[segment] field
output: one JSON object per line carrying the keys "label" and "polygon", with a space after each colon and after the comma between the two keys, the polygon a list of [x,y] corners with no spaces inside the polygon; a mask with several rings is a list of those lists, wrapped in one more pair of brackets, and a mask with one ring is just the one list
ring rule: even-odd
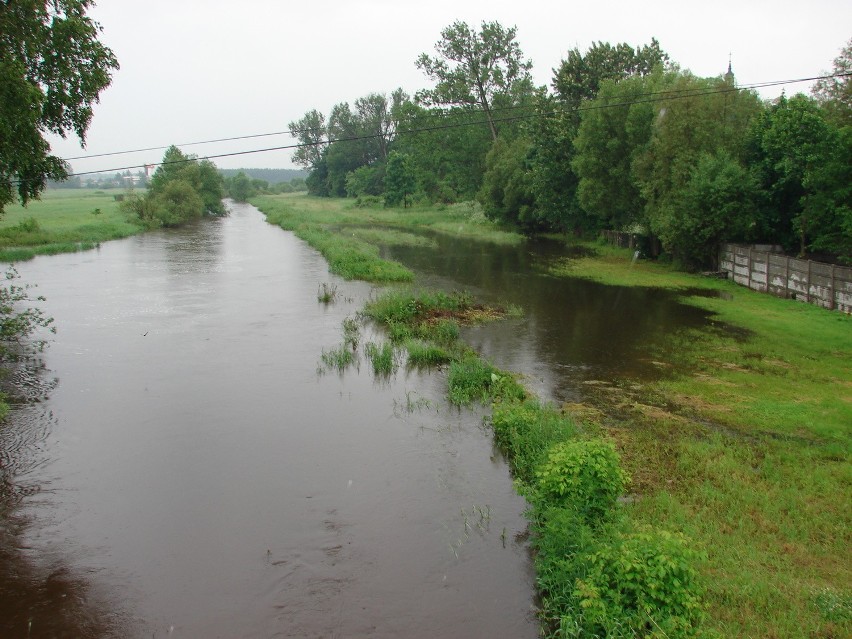
{"label": "field", "polygon": [[141,228],[127,220],[114,196],[123,194],[118,190],[102,191],[90,189],[53,189],[45,191],[40,199],[29,202],[27,206],[11,205],[6,208],[0,222],[0,261],[9,262],[24,260],[40,254],[53,254],[94,248],[101,242],[125,237],[141,232]]}

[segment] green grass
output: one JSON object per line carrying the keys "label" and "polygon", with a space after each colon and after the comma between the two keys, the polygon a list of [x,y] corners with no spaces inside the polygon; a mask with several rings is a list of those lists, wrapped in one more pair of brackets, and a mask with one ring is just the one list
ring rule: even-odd
{"label": "green grass", "polygon": [[[460,237],[469,237],[496,243],[517,244],[523,241],[522,235],[504,229],[485,218],[477,204],[468,203],[422,206],[411,208],[362,208],[357,206],[355,200],[311,197],[303,194],[257,196],[250,201],[268,216],[269,221],[286,229],[296,231],[300,225],[309,224],[335,228],[345,234],[360,234],[360,239],[381,244],[409,244],[423,241],[413,239],[410,233],[392,233],[392,231],[416,230],[421,237],[423,229]],[[382,232],[378,234],[363,231],[365,227],[381,227]]]}
{"label": "green grass", "polygon": [[381,258],[378,246],[389,245],[421,246],[436,247],[436,241],[423,235],[423,230],[504,243],[517,243],[523,240],[521,235],[504,231],[483,216],[477,205],[430,206],[411,209],[371,207],[358,206],[357,200],[310,197],[304,194],[261,195],[250,201],[266,215],[268,221],[294,233],[324,255],[333,272],[347,279],[358,279],[375,282],[404,282],[413,280],[413,274],[399,263]]}
{"label": "green grass", "polygon": [[370,361],[373,369],[374,375],[382,377],[387,377],[393,374],[396,370],[397,366],[394,347],[391,343],[385,342],[380,345],[373,342],[368,342],[365,346],[365,354]]}
{"label": "green grass", "polygon": [[117,190],[99,191],[88,189],[57,189],[44,192],[41,199],[32,201],[26,206],[8,206],[0,220],[0,261],[8,262],[29,259],[36,255],[78,251],[96,247],[100,242],[127,237],[143,230],[140,226],[128,221],[114,197],[123,193]]}
{"label": "green grass", "polygon": [[629,509],[632,520],[683,532],[708,553],[702,572],[706,585],[707,631],[722,636],[799,637],[831,637],[852,635],[852,620],[840,611],[852,596],[852,509],[852,449],[852,316],[758,293],[728,282],[672,271],[668,266],[645,261],[631,262],[631,252],[600,246],[596,257],[565,261],[554,274],[585,277],[610,284],[660,287],[680,292],[682,301],[711,311],[716,329],[678,331],[648,355],[669,364],[671,373],[655,383],[630,381],[635,390],[622,392],[617,411],[609,399],[596,401],[598,425],[618,441],[628,471],[634,479],[632,491],[641,496]]}

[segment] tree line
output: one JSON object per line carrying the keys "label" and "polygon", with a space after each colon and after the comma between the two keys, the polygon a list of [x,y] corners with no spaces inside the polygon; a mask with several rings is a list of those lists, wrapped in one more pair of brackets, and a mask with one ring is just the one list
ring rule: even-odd
{"label": "tree line", "polygon": [[435,85],[411,96],[399,89],[389,95],[377,93],[334,105],[328,116],[315,109],[289,124],[300,144],[292,160],[310,172],[306,182],[310,194],[332,197],[380,197],[390,206],[479,199],[488,218],[534,233],[552,231],[591,234],[606,229],[633,232],[656,239],[665,253],[687,268],[713,267],[719,242],[755,242],[776,244],[797,255],[823,254],[845,262],[852,262],[852,82],[852,40],[843,48],[831,75],[817,82],[810,96],[799,94],[763,102],[755,91],[738,87],[731,69],[715,78],[699,78],[673,61],[656,40],[642,46],[596,42],[584,52],[574,47],[554,71],[550,87],[535,87],[515,29],[484,21],[478,30],[458,21],[442,31],[434,56],[423,53],[415,63]]}

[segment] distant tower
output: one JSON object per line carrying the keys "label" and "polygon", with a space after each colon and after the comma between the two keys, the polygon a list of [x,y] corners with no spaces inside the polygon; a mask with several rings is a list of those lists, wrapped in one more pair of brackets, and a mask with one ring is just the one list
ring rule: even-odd
{"label": "distant tower", "polygon": [[729,52],[729,62],[726,74],[724,75],[724,79],[726,83],[733,85],[734,83],[734,75],[732,71],[731,55]]}

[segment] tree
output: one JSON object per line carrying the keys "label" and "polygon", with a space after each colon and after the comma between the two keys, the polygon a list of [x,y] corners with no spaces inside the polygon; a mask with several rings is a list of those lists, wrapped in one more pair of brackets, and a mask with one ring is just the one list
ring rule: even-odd
{"label": "tree", "polygon": [[416,190],[432,201],[441,202],[453,202],[474,197],[480,187],[485,167],[485,157],[492,143],[489,131],[482,126],[473,126],[479,117],[462,108],[442,109],[428,109],[411,101],[399,106],[397,118],[398,133],[393,146],[394,150],[408,155],[417,184]]}
{"label": "tree", "polygon": [[758,186],[748,171],[725,150],[719,150],[714,154],[704,153],[700,155],[688,181],[677,195],[675,203],[670,209],[674,214],[665,224],[659,224],[661,240],[680,264],[686,268],[717,267],[718,246],[724,241],[733,242],[751,239],[757,224],[760,193]]}
{"label": "tree", "polygon": [[296,164],[306,169],[313,169],[320,160],[326,135],[325,116],[315,109],[307,112],[303,118],[288,124],[291,134],[297,139],[300,146],[293,152],[292,161]]}
{"label": "tree", "polygon": [[222,176],[213,162],[207,159],[203,159],[198,165],[200,182],[199,189],[199,194],[202,199],[205,213],[212,215],[225,215],[226,211],[222,202],[224,195],[224,182]]}
{"label": "tree", "polygon": [[118,69],[118,63],[111,50],[97,40],[101,27],[86,16],[86,10],[94,3],[90,0],[30,0],[26,2],[4,2],[0,14],[0,212],[17,197],[24,204],[44,190],[48,179],[61,180],[67,177],[69,167],[63,160],[50,154],[50,146],[43,134],[52,133],[64,137],[71,131],[83,142],[92,117],[92,105],[97,102],[100,92],[110,84],[112,71]]}
{"label": "tree", "polygon": [[830,251],[849,257],[852,240],[849,230],[851,171],[850,157],[852,138],[849,127],[838,128],[827,119],[825,113],[814,100],[800,94],[790,98],[782,97],[756,121],[751,133],[751,161],[756,177],[768,196],[764,226],[771,240],[782,244],[789,250],[797,249],[801,256],[812,250]]}
{"label": "tree", "polygon": [[539,116],[531,123],[530,132],[536,151],[532,161],[533,185],[541,219],[548,220],[553,229],[581,231],[595,230],[603,225],[597,213],[591,214],[581,206],[578,200],[579,179],[573,165],[575,153],[574,141],[578,134],[582,109],[597,95],[602,83],[607,80],[616,83],[631,77],[644,77],[668,63],[668,55],[661,50],[658,42],[653,38],[650,44],[635,48],[627,44],[594,43],[584,55],[576,47],[554,72],[553,86],[556,96],[539,96]]}
{"label": "tree", "polygon": [[666,90],[654,105],[653,135],[642,152],[636,155],[632,164],[632,172],[640,193],[645,202],[645,213],[652,232],[663,240],[663,248],[688,263],[698,256],[689,255],[676,245],[674,228],[680,224],[679,216],[683,215],[681,201],[700,159],[706,155],[715,156],[723,152],[739,163],[745,156],[747,135],[754,120],[764,108],[755,92],[735,88],[731,78],[699,78],[687,72],[670,72],[665,80]]}
{"label": "tree", "polygon": [[580,206],[600,220],[602,226],[611,229],[621,229],[644,221],[644,202],[633,177],[632,167],[635,159],[645,148],[651,138],[655,113],[653,103],[641,98],[659,87],[660,83],[644,77],[632,77],[617,82],[609,78],[602,83],[597,96],[581,114],[581,123],[574,144],[575,154],[571,166],[579,179],[577,196]]}
{"label": "tree", "polygon": [[424,53],[417,58],[416,65],[432,80],[437,80],[436,88],[418,93],[419,100],[427,104],[467,106],[479,106],[485,114],[493,140],[496,140],[498,131],[492,109],[495,100],[499,96],[511,96],[530,93],[532,86],[530,71],[532,64],[523,58],[523,54],[516,40],[517,27],[505,28],[496,22],[482,22],[480,33],[475,31],[464,22],[458,21],[441,31],[441,39],[435,45],[438,56],[433,58]]}
{"label": "tree", "polygon": [[385,206],[398,206],[401,202],[405,209],[409,204],[409,198],[413,193],[416,187],[416,179],[410,159],[408,155],[394,151],[389,154],[385,176]]}
{"label": "tree", "polygon": [[246,202],[253,194],[253,188],[250,178],[243,172],[241,171],[230,180],[228,187],[229,194],[231,198],[238,202]]}
{"label": "tree", "polygon": [[179,226],[188,222],[201,218],[203,209],[203,201],[197,190],[188,182],[182,179],[175,179],[165,184],[161,190],[151,195],[151,205],[156,219],[165,227]]}
{"label": "tree", "polygon": [[591,100],[596,96],[601,85],[606,80],[618,81],[631,76],[647,77],[656,67],[668,65],[669,57],[661,48],[658,41],[653,37],[650,44],[634,48],[626,43],[612,44],[601,42],[594,43],[584,55],[576,47],[570,51],[567,57],[554,72],[553,87],[562,102],[577,110],[585,100]]}
{"label": "tree", "polygon": [[500,137],[493,145],[486,158],[486,171],[479,195],[485,214],[489,219],[516,225],[529,232],[540,230],[543,226],[537,216],[529,169],[529,159],[531,152],[531,142],[523,138],[507,141]]}

